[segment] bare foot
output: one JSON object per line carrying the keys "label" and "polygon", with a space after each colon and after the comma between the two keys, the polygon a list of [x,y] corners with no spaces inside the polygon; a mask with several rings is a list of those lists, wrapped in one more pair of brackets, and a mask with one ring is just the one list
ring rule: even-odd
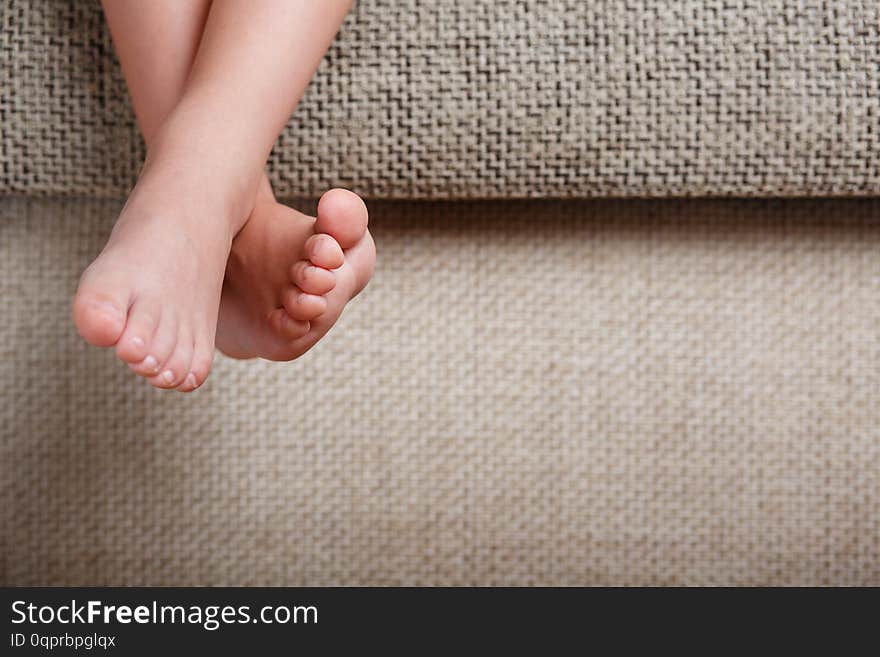
{"label": "bare foot", "polygon": [[199,167],[152,165],[148,163],[120,216],[103,251],[82,275],[73,305],[73,319],[82,337],[91,344],[102,347],[114,347],[119,358],[156,387],[193,390],[203,383],[211,367],[222,281],[232,239],[243,221],[235,216],[245,214],[217,194],[209,193],[204,180],[196,179]]}
{"label": "bare foot", "polygon": [[224,353],[235,358],[259,357],[282,361],[295,359],[312,347],[335,323],[347,302],[364,287],[372,275],[375,259],[375,248],[367,227],[367,210],[362,200],[351,192],[337,188],[326,193],[319,202],[317,220],[276,202],[267,181],[264,181],[253,211],[244,227],[234,240],[228,262],[223,287],[216,346]]}
{"label": "bare foot", "polygon": [[[320,200],[317,220],[277,203],[264,179],[255,205],[242,204],[239,192],[227,198],[210,191],[217,187],[199,177],[199,165],[166,158],[153,165],[149,161],[121,214],[104,249],[83,274],[73,304],[73,318],[81,335],[92,345],[115,348],[117,356],[156,387],[192,391],[202,384],[210,372],[215,346],[235,358],[261,357],[274,360],[292,360],[308,350],[332,327],[347,302],[365,286],[373,271],[375,256],[373,241],[366,229],[368,214],[361,198],[346,190],[331,190]],[[246,207],[254,207],[245,224]]]}

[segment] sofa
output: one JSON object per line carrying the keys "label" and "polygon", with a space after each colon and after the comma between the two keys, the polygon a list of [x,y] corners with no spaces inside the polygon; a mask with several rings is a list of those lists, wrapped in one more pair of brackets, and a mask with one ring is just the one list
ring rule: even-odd
{"label": "sofa", "polygon": [[329,186],[346,186],[366,197],[379,256],[375,278],[316,349],[288,364],[218,358],[208,384],[191,396],[152,390],[112,357],[81,342],[68,315],[79,273],[101,248],[145,155],[98,4],[12,0],[0,7],[0,492],[0,585],[880,585],[880,15],[877,3],[864,0],[497,0],[371,0],[357,4],[270,158],[269,172],[278,194],[304,210]]}

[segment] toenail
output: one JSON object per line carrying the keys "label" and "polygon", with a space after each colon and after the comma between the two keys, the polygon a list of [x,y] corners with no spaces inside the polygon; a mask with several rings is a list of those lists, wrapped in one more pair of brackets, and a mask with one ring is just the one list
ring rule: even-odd
{"label": "toenail", "polygon": [[165,370],[162,374],[162,377],[166,383],[172,383],[174,379],[174,375],[173,371],[169,370]]}
{"label": "toenail", "polygon": [[195,376],[193,373],[189,373],[186,379],[186,383],[187,387],[194,389],[197,387],[197,381]]}
{"label": "toenail", "polygon": [[158,368],[158,363],[156,359],[152,355],[148,355],[142,362],[144,368],[149,371],[156,371]]}
{"label": "toenail", "polygon": [[134,347],[139,348],[145,347],[145,343],[143,339],[139,337],[136,336],[131,339],[131,343]]}

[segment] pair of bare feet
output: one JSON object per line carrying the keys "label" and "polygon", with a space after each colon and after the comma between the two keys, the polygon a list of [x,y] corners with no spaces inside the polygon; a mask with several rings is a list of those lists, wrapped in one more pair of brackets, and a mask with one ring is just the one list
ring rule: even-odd
{"label": "pair of bare feet", "polygon": [[[316,219],[276,202],[267,179],[263,178],[254,203],[231,202],[223,193],[212,193],[194,171],[149,162],[121,213],[104,250],[82,275],[73,305],[74,322],[83,339],[98,347],[114,347],[118,357],[156,387],[187,392],[197,389],[208,377],[216,347],[232,358],[259,357],[287,362],[300,356],[325,335],[339,317],[346,303],[366,285],[373,272],[376,251],[367,227],[367,208],[358,196],[341,188],[329,191],[320,199]],[[249,216],[241,218],[241,207],[252,207]]]}

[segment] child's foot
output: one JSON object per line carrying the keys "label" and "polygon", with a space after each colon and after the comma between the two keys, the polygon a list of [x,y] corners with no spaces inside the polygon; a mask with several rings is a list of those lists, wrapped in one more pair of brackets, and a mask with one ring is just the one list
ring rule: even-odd
{"label": "child's foot", "polygon": [[233,358],[261,357],[272,360],[293,360],[311,348],[335,323],[347,302],[365,286],[372,274],[376,251],[367,228],[367,212],[362,200],[350,191],[337,189],[326,192],[318,204],[318,219],[307,216],[275,201],[265,181],[257,202],[246,224],[234,240],[227,266],[223,288],[216,342],[219,349]]}
{"label": "child's foot", "polygon": [[198,173],[195,167],[172,168],[147,166],[122,211],[105,248],[83,274],[73,303],[73,317],[80,334],[91,344],[102,347],[114,347],[119,358],[156,387],[192,390],[203,383],[211,367],[222,281],[233,236],[240,227],[244,213],[217,194],[209,193],[204,180],[190,180],[181,171]]}

